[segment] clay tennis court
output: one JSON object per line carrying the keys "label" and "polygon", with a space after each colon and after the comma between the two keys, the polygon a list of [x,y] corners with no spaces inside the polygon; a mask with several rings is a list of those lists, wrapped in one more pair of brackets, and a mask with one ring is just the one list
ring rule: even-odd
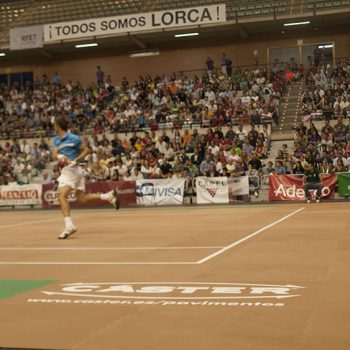
{"label": "clay tennis court", "polygon": [[170,208],[107,210],[75,210],[73,216],[80,231],[67,240],[61,241],[57,239],[63,225],[59,211],[1,211],[0,238],[0,277],[2,286],[0,306],[0,347],[32,349],[177,349],[260,349],[309,349],[350,349],[350,296],[350,223],[348,203],[333,203],[297,204]]}

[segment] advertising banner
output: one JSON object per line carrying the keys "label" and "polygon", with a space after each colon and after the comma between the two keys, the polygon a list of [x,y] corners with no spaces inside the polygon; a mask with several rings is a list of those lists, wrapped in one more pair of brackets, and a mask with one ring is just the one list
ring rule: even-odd
{"label": "advertising banner", "polygon": [[350,196],[350,173],[338,173],[338,191],[339,195],[344,196]]}
{"label": "advertising banner", "polygon": [[22,27],[14,28],[10,29],[10,50],[21,50],[37,48],[43,48],[43,27],[40,25],[37,26]]}
{"label": "advertising banner", "polygon": [[[135,181],[126,181],[122,182],[106,182],[86,183],[86,194],[93,193],[106,193],[114,189],[118,191],[121,204],[121,207],[134,206],[136,205]],[[58,199],[58,194],[53,185],[43,185],[43,189],[42,198],[43,208],[54,208],[59,206]],[[76,202],[76,198],[73,192],[68,199],[71,203],[72,207],[79,208],[98,207],[102,206],[105,207],[109,207],[111,206],[109,202],[100,200],[88,202],[83,204]]]}
{"label": "advertising banner", "polygon": [[[303,188],[303,179],[299,177],[291,175],[270,175],[269,178],[270,187],[269,192],[269,200],[272,201],[297,200],[301,201],[306,199],[305,194]],[[329,199],[334,199],[335,187],[337,183],[337,175],[330,175],[326,177],[323,177],[323,181],[322,198]]]}
{"label": "advertising banner", "polygon": [[170,10],[120,16],[65,22],[44,25],[44,39],[45,43],[55,41],[88,37],[94,37],[144,31],[153,31],[161,29],[191,26],[196,26],[217,23],[226,21],[226,4],[219,4],[217,5],[201,6],[190,8],[174,9]]}
{"label": "advertising banner", "polygon": [[215,177],[211,178],[205,177],[197,177],[196,182],[197,202],[198,204],[221,203],[229,203],[229,191],[227,177]]}
{"label": "advertising banner", "polygon": [[184,193],[184,179],[150,179],[146,180],[136,180],[136,189],[137,205],[180,205],[183,203]]}
{"label": "advertising banner", "polygon": [[18,185],[4,186],[0,186],[0,206],[10,206],[31,205],[40,205],[42,202],[41,198],[42,194],[42,185],[30,184],[32,185]]}
{"label": "advertising banner", "polygon": [[242,176],[238,177],[229,177],[228,180],[229,197],[230,201],[235,201],[237,196],[249,196],[249,177],[247,176]]}

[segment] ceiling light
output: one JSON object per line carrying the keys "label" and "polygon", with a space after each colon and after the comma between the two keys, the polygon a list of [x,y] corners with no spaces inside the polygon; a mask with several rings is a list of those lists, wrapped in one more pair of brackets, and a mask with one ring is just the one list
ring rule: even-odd
{"label": "ceiling light", "polygon": [[131,53],[130,56],[132,58],[142,57],[153,56],[159,55],[159,51],[147,51],[145,52],[141,52]]}
{"label": "ceiling light", "polygon": [[318,48],[320,49],[333,48],[333,44],[326,44],[322,45],[319,45]]}
{"label": "ceiling light", "polygon": [[289,26],[293,26],[304,25],[312,23],[309,21],[305,21],[303,22],[299,22],[289,23],[285,23],[284,25],[285,27]]}
{"label": "ceiling light", "polygon": [[0,57],[3,57],[7,55],[5,53],[1,53],[0,51]]}
{"label": "ceiling light", "polygon": [[75,48],[82,48],[91,47],[95,47],[99,45],[96,43],[91,43],[89,44],[81,44],[75,45]]}
{"label": "ceiling light", "polygon": [[197,32],[192,32],[194,33],[189,33],[179,34],[173,35],[177,38],[186,37],[194,36],[198,36],[200,34]]}

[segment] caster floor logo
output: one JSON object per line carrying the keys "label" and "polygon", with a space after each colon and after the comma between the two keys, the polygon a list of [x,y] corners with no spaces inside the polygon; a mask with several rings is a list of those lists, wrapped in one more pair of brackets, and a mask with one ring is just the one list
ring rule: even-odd
{"label": "caster floor logo", "polygon": [[120,305],[153,305],[168,306],[172,305],[203,306],[241,306],[284,307],[286,300],[300,296],[303,287],[289,284],[285,285],[259,284],[233,283],[189,282],[146,282],[98,283],[79,282],[75,283],[62,284],[57,287],[41,289],[41,294],[48,298],[42,299],[28,299],[28,302],[37,303],[56,303]]}

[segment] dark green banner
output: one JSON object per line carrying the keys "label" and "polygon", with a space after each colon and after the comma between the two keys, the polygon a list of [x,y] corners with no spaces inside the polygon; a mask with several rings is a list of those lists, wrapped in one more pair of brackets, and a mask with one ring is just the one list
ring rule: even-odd
{"label": "dark green banner", "polygon": [[344,196],[349,196],[350,194],[350,173],[342,173],[338,174],[338,191],[339,195]]}

